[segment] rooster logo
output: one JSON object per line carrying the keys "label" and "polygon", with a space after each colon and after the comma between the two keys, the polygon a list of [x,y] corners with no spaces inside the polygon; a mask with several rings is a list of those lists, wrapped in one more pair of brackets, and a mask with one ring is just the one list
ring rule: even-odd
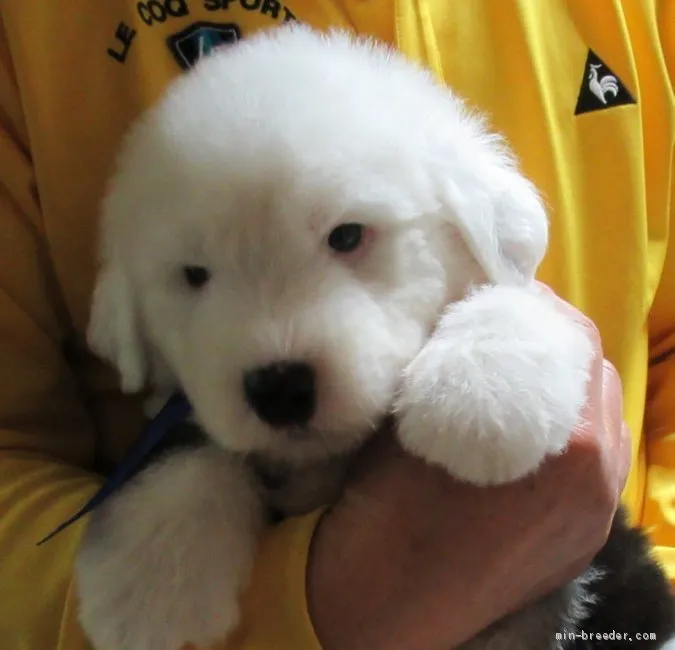
{"label": "rooster logo", "polygon": [[588,86],[590,91],[605,105],[607,104],[606,96],[608,93],[617,98],[619,91],[619,85],[617,77],[608,74],[599,78],[598,69],[602,67],[601,64],[591,64],[588,79],[589,83]]}

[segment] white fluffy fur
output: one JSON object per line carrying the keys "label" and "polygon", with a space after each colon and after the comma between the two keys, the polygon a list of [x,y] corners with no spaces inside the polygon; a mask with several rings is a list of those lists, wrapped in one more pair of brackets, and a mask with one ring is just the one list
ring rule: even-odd
{"label": "white fluffy fur", "polygon": [[[582,407],[590,350],[583,332],[530,285],[547,243],[547,221],[541,201],[498,138],[451,93],[399,55],[336,32],[324,37],[299,26],[286,27],[216,52],[173,85],[159,104],[140,120],[127,138],[104,205],[101,270],[94,297],[89,337],[93,349],[118,367],[125,390],[138,390],[147,380],[162,392],[181,385],[215,447],[175,455],[147,471],[94,516],[78,562],[83,625],[99,650],[175,650],[185,641],[205,642],[225,634],[237,620],[236,597],[247,576],[260,524],[260,500],[252,491],[237,455],[250,453],[303,468],[353,449],[369,436],[397,400],[404,446],[463,478],[483,484],[509,480],[535,469],[545,455],[562,450]],[[290,435],[268,427],[248,409],[240,386],[244,371],[279,359],[311,362],[318,375],[318,407],[307,431]],[[325,243],[330,230],[347,221],[368,226],[367,242],[353,254],[336,256]],[[182,282],[182,265],[207,265],[213,278],[201,291],[192,291]],[[471,286],[493,284],[465,298]]]}
{"label": "white fluffy fur", "polygon": [[593,349],[584,324],[575,325],[561,317],[553,298],[532,288],[531,292],[515,286],[485,287],[451,306],[444,314],[434,334],[405,371],[402,391],[396,407],[400,414],[399,436],[402,443],[410,452],[442,466],[458,478],[478,484],[502,483],[520,478],[535,469],[547,455],[560,453],[565,447],[585,402],[588,365]]}
{"label": "white fluffy fur", "polygon": [[174,455],[140,474],[121,497],[111,499],[96,510],[92,517],[77,560],[76,569],[81,597],[80,616],[84,629],[98,648],[114,650],[181,648],[183,640],[206,646],[220,639],[238,621],[238,598],[248,579],[258,536],[263,524],[262,504],[251,483],[251,478],[242,463],[213,445],[187,453]]}

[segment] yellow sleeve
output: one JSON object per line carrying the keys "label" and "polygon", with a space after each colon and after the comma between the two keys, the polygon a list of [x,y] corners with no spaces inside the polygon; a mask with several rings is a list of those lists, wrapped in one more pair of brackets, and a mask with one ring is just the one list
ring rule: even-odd
{"label": "yellow sleeve", "polygon": [[70,564],[83,527],[78,525],[43,547],[36,547],[37,540],[76,509],[97,486],[97,478],[78,468],[90,466],[93,455],[93,432],[75,381],[61,352],[67,331],[65,316],[59,309],[58,292],[49,270],[49,255],[41,221],[26,132],[4,39],[0,30],[0,233],[2,253],[0,257],[0,513],[0,637],[3,647],[28,649],[65,648],[73,650],[85,647],[81,637],[63,624],[65,612],[73,611],[73,601]]}
{"label": "yellow sleeve", "polygon": [[[96,433],[63,347],[72,331],[50,263],[49,240],[41,218],[38,188],[31,159],[30,144],[0,13],[0,238],[2,242],[0,258],[0,514],[0,646],[15,650],[81,650],[89,647],[76,620],[77,602],[72,576],[73,559],[86,523],[84,519],[38,548],[35,543],[79,508],[100,484],[101,479],[90,470],[94,465]],[[228,650],[317,650],[319,646],[307,613],[305,598],[305,569],[309,546],[317,518],[317,514],[288,521],[270,532],[263,542],[251,585],[244,599],[242,626],[224,646]]]}
{"label": "yellow sleeve", "polygon": [[[664,564],[672,580],[675,580],[675,143],[671,143],[671,156],[663,170],[653,170],[653,173],[666,173],[669,184],[669,224],[662,241],[662,266],[659,285],[650,315],[650,357],[648,397],[645,424],[645,437],[647,469],[644,511],[644,519],[655,543],[658,556]],[[663,48],[664,62],[671,78],[671,87],[675,85],[675,2],[662,2],[659,18]]]}
{"label": "yellow sleeve", "polygon": [[237,631],[220,650],[320,650],[320,645],[316,636],[306,607],[305,574],[310,543],[320,515],[318,511],[310,515],[290,519],[275,527],[263,541],[253,572],[251,584],[243,601],[243,622]]}
{"label": "yellow sleeve", "polygon": [[645,438],[647,467],[644,512],[644,520],[652,535],[658,555],[665,566],[671,579],[675,581],[675,185],[672,176],[675,170],[671,170],[671,215],[667,250],[660,282],[650,319],[650,335],[651,340],[648,394],[645,423]]}

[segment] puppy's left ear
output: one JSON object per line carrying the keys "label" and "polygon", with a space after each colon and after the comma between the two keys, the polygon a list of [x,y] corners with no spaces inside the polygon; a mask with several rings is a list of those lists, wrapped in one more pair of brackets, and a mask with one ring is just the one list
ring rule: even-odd
{"label": "puppy's left ear", "polygon": [[136,392],[142,389],[145,382],[147,369],[146,357],[139,326],[136,302],[131,281],[122,266],[111,260],[106,260],[103,264],[94,290],[87,340],[92,351],[115,366],[120,375],[122,391],[129,393]]}
{"label": "puppy's left ear", "polygon": [[523,285],[532,281],[546,251],[548,240],[548,220],[543,203],[535,187],[519,170],[511,154],[496,137],[483,136],[481,149],[473,156],[469,151],[465,157],[460,153],[448,157],[454,163],[449,165],[443,181],[441,192],[445,220],[451,221],[463,238],[469,250],[482,269],[490,283]]}

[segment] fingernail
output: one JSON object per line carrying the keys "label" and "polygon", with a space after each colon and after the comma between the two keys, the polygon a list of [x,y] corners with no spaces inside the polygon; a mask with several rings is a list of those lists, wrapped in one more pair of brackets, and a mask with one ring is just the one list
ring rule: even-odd
{"label": "fingernail", "polygon": [[603,366],[606,371],[615,376],[620,380],[620,375],[617,369],[613,363],[609,360],[607,358],[603,358]]}

